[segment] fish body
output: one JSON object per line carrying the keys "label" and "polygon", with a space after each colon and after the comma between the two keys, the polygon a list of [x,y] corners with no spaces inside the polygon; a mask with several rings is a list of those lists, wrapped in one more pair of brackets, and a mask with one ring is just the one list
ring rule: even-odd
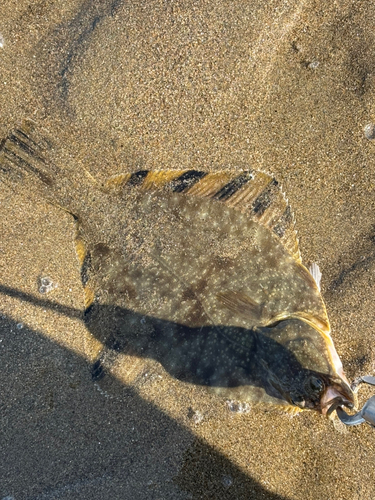
{"label": "fish body", "polygon": [[[299,409],[313,409],[325,412],[333,402],[352,407],[354,398],[330,335],[330,327],[324,303],[314,278],[302,264],[291,210],[276,180],[266,173],[257,171],[222,171],[213,173],[191,170],[126,173],[113,177],[104,185],[89,183],[87,177],[77,178],[61,167],[52,142],[40,135],[32,122],[28,121],[2,142],[0,153],[1,178],[17,186],[26,185],[31,193],[44,197],[71,213],[77,222],[76,249],[80,261],[82,282],[85,290],[85,322],[90,331],[110,349],[119,350],[136,356],[156,359],[173,376],[185,382],[205,386],[226,397],[245,401],[274,403]],[[102,376],[99,359],[93,376]]]}

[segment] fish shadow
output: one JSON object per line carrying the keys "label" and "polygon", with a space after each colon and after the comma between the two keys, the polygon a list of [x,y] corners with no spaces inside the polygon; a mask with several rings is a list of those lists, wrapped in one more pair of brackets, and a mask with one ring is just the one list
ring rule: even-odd
{"label": "fish shadow", "polygon": [[[253,400],[264,400],[265,394],[280,401],[280,403],[288,404],[277,388],[279,383],[289,388],[313,373],[301,365],[293,353],[274,339],[277,335],[279,327],[249,329],[217,325],[211,326],[191,327],[166,320],[140,314],[131,310],[116,306],[96,304],[85,313],[85,324],[90,331],[105,347],[91,368],[92,379],[96,381],[102,379],[108,370],[108,353],[121,353],[132,356],[157,360],[172,377],[183,382],[215,389],[219,393],[229,396],[239,394]],[[235,388],[242,388],[240,393],[236,392]]]}
{"label": "fish shadow", "polygon": [[[44,298],[39,298],[5,285],[0,285],[0,293],[31,303],[39,307],[50,309],[69,317],[81,318],[92,335],[103,344],[104,348],[90,368],[92,379],[99,382],[110,370],[112,355],[121,353],[132,356],[157,360],[171,376],[180,381],[200,386],[216,389],[229,397],[236,394],[235,388],[246,387],[245,395],[251,400],[267,400],[264,395],[273,398],[273,402],[287,403],[274,384],[275,379],[288,388],[298,388],[303,380],[312,375],[319,376],[320,373],[304,368],[291,350],[276,341],[282,322],[271,327],[250,329],[217,325],[213,326],[190,327],[170,321],[140,314],[132,310],[113,305],[102,305],[96,302],[84,312],[77,309],[61,305]],[[294,401],[299,402],[296,395]]]}

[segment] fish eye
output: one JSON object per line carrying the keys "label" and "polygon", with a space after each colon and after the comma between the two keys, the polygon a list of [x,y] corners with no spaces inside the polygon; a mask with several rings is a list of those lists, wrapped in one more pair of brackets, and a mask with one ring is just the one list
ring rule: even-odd
{"label": "fish eye", "polygon": [[308,382],[308,386],[310,390],[314,393],[319,394],[324,390],[324,382],[320,378],[313,376],[309,378]]}

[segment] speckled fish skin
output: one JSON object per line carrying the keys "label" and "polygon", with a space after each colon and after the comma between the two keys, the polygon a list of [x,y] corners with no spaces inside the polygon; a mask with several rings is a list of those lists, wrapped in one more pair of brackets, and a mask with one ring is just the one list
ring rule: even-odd
{"label": "speckled fish skin", "polygon": [[343,373],[340,361],[332,342],[326,310],[315,281],[301,262],[289,207],[274,179],[267,174],[256,172],[220,172],[212,174],[194,171],[139,172],[115,177],[104,186],[90,185],[84,176],[76,182],[73,175],[63,175],[56,154],[53,161],[47,158],[47,142],[40,139],[32,122],[13,132],[1,143],[0,162],[2,178],[50,200],[73,214],[77,221],[76,249],[81,263],[82,282],[85,289],[85,319],[87,326],[107,347],[159,361],[166,371],[185,382],[207,386],[219,394],[235,399],[326,411],[333,399],[351,407],[354,396]]}

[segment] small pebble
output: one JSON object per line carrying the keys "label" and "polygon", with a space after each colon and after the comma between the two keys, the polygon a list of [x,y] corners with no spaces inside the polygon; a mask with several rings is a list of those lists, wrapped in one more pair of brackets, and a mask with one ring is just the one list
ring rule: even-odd
{"label": "small pebble", "polygon": [[1,34],[0,32],[0,48],[3,48],[4,46],[4,39],[2,35]]}
{"label": "small pebble", "polygon": [[188,416],[196,425],[200,424],[203,420],[203,416],[201,412],[199,411],[195,411],[191,408],[189,408],[188,412]]}
{"label": "small pebble", "polygon": [[371,123],[368,123],[364,128],[364,132],[365,136],[368,140],[372,140],[375,139],[375,124]]}
{"label": "small pebble", "polygon": [[201,412],[197,411],[196,411],[192,418],[195,424],[200,424],[203,420],[203,416]]}
{"label": "small pebble", "polygon": [[319,65],[319,61],[313,61],[309,63],[308,66],[309,69],[313,69],[313,70],[317,69],[317,68]]}

